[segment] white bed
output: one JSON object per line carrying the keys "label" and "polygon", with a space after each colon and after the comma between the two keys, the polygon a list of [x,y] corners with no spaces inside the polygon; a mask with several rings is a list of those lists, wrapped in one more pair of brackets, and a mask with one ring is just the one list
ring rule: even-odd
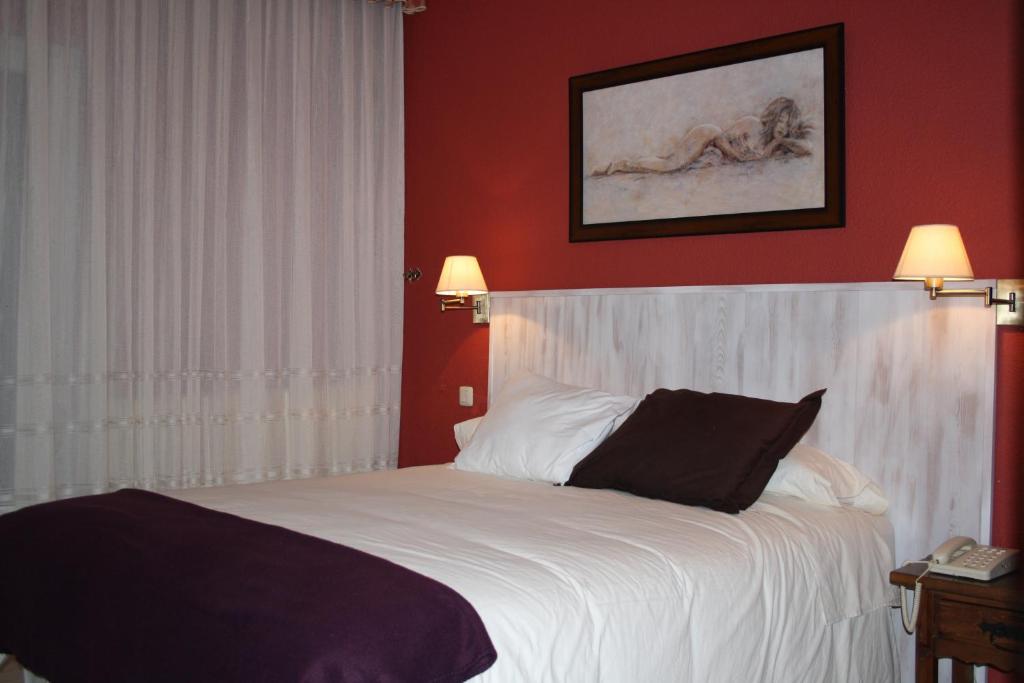
{"label": "white bed", "polygon": [[373,553],[443,582],[467,598],[480,614],[499,654],[497,662],[478,681],[890,681],[899,676],[884,578],[892,564],[892,529],[885,518],[850,509],[819,506],[768,494],[739,516],[610,492],[504,479],[432,466],[315,480],[281,482],[172,492],[179,499],[317,536]]}

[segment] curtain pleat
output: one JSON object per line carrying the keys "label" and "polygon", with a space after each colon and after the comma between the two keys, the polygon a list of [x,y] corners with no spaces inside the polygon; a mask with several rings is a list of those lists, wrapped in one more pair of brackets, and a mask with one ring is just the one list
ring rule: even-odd
{"label": "curtain pleat", "polygon": [[172,488],[321,475],[392,467],[396,465],[401,356],[403,217],[402,15],[380,5],[334,0],[0,0],[0,491],[0,507],[125,487]]}

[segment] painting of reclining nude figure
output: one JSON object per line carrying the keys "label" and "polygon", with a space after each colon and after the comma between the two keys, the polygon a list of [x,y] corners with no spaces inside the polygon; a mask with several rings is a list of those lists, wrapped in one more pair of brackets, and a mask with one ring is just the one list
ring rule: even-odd
{"label": "painting of reclining nude figure", "polygon": [[587,89],[579,92],[579,150],[570,150],[577,195],[571,198],[579,204],[570,239],[579,240],[837,226],[842,224],[841,116],[834,110],[837,84],[828,84],[829,56],[824,45],[761,58],[710,66],[676,74]]}
{"label": "painting of reclining nude figure", "polygon": [[[661,155],[621,159],[596,166],[590,175],[599,176],[617,173],[670,173],[695,170],[728,163],[759,162],[772,159],[784,159],[789,156],[806,157],[813,156],[814,146],[808,138],[813,126],[801,113],[794,100],[788,97],[776,97],[759,116],[744,116],[724,130],[713,124],[701,124],[689,129],[684,137],[671,136],[665,146],[665,153]],[[823,188],[819,177],[807,173],[809,182],[784,188],[806,198],[790,199],[787,204],[818,206],[823,205]],[[764,178],[765,172],[779,174],[777,166],[758,164],[743,167],[745,173],[755,177],[761,186],[782,185],[772,177]]]}

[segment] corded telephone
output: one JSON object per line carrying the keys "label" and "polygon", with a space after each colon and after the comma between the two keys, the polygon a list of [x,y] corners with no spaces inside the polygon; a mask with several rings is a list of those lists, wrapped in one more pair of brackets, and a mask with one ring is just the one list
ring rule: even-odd
{"label": "corded telephone", "polygon": [[979,545],[971,538],[957,536],[944,543],[933,552],[929,561],[931,572],[986,581],[992,580],[1012,571],[1017,565],[1019,552],[1013,549]]}
{"label": "corded telephone", "polygon": [[915,583],[913,611],[908,615],[906,596],[907,589],[901,587],[901,607],[904,626],[908,633],[913,633],[916,626],[920,604],[919,588],[921,578],[928,573],[933,573],[968,578],[981,581],[989,581],[1015,570],[1019,559],[1019,551],[1014,549],[978,545],[973,539],[963,536],[956,536],[943,543],[926,559],[928,566]]}

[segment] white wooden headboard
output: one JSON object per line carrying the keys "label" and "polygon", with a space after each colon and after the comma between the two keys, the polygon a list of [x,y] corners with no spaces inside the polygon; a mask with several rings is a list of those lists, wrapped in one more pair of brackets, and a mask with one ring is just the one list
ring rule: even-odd
{"label": "white wooden headboard", "polygon": [[995,314],[974,298],[931,301],[918,283],[805,284],[504,292],[492,292],[490,333],[489,392],[492,397],[511,374],[526,369],[568,383],[639,396],[661,387],[727,392],[793,402],[815,389],[828,387],[820,415],[803,440],[855,465],[880,485],[891,501],[889,515],[895,529],[896,564],[925,555],[943,540],[961,533],[987,542],[990,533],[995,371]]}

